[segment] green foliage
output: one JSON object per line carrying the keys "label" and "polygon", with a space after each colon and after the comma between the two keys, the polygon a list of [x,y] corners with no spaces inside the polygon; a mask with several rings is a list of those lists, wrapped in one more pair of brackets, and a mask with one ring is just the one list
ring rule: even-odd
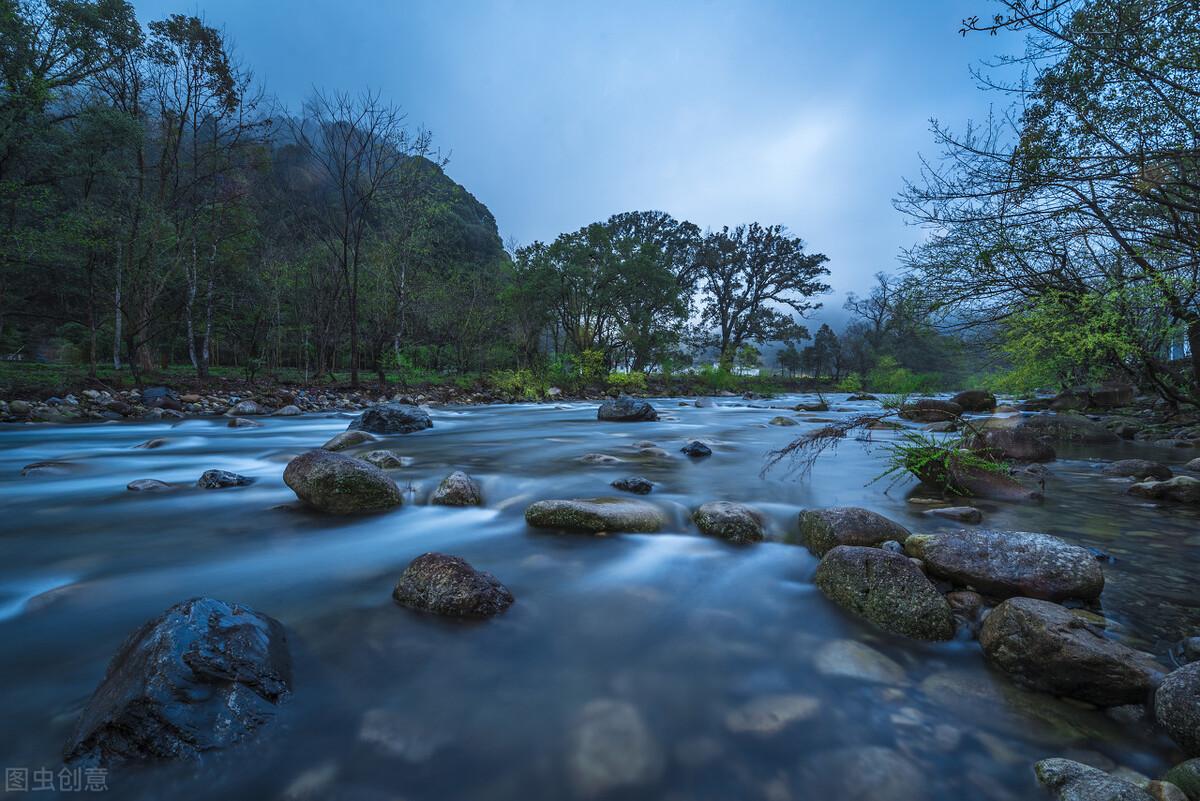
{"label": "green foliage", "polygon": [[717,366],[705,365],[698,371],[697,375],[702,385],[712,392],[733,391],[738,385],[738,379],[731,371]]}
{"label": "green foliage", "polygon": [[603,382],[608,374],[607,360],[604,351],[595,349],[581,351],[576,360],[578,378],[586,384],[590,384]]}
{"label": "green foliage", "polygon": [[643,372],[637,371],[624,373],[615,371],[608,374],[606,381],[607,388],[616,389],[624,393],[644,393],[648,391],[647,375]]}
{"label": "green foliage", "polygon": [[841,378],[836,384],[836,388],[838,392],[856,393],[862,391],[863,387],[863,381],[861,376],[857,373],[851,372]]}
{"label": "green foliage", "polygon": [[741,369],[749,371],[758,368],[761,364],[761,353],[758,348],[749,343],[745,343],[736,351],[734,359],[735,366]]}
{"label": "green foliage", "polygon": [[517,370],[500,370],[489,373],[485,379],[486,383],[499,393],[508,397],[513,397],[531,401],[541,400],[545,397],[550,386],[545,375],[539,374],[529,369],[519,369]]}
{"label": "green foliage", "polygon": [[885,447],[887,455],[886,470],[871,482],[887,478],[896,480],[907,474],[923,481],[930,482],[944,493],[966,495],[967,491],[956,483],[954,475],[981,470],[1007,474],[1009,467],[1006,463],[984,457],[964,448],[965,442],[961,437],[941,438],[913,431],[904,431],[897,440],[888,443]]}
{"label": "green foliage", "polygon": [[880,358],[878,362],[867,374],[865,381],[866,387],[873,391],[900,394],[910,394],[937,391],[938,377],[932,374],[919,374],[901,366],[894,356],[886,355]]}

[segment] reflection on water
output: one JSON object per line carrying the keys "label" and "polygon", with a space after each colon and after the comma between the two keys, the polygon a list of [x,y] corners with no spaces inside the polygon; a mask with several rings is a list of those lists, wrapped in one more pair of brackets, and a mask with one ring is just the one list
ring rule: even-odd
{"label": "reflection on water", "polygon": [[[920,531],[955,525],[922,517],[903,486],[867,483],[884,469],[884,453],[848,439],[802,482],[780,470],[759,479],[764,454],[805,429],[765,425],[798,397],[758,403],[723,401],[708,409],[655,400],[663,419],[656,423],[598,424],[593,404],[495,406],[434,411],[435,428],[362,448],[390,447],[413,461],[391,473],[406,492],[405,508],[372,518],[332,519],[301,510],[280,477],[289,458],[346,428],[346,415],[265,418],[262,428],[229,429],[222,420],[73,426],[9,426],[0,431],[0,491],[5,517],[0,577],[0,705],[5,711],[0,764],[55,768],[74,719],[121,641],[134,627],[188,596],[209,595],[250,605],[285,622],[297,664],[296,694],[256,742],[196,765],[162,765],[115,771],[108,784],[122,798],[551,799],[581,797],[703,799],[1022,799],[1035,792],[1030,763],[1053,754],[1157,774],[1173,755],[1169,742],[1098,712],[1022,692],[986,669],[975,642],[923,644],[889,638],[829,605],[810,582],[817,560],[795,544],[796,513],[810,506],[864,505]],[[989,526],[1048,532],[1112,555],[1102,606],[1114,637],[1159,654],[1200,622],[1193,568],[1200,556],[1200,515],[1184,510],[1165,511],[1125,495],[1123,482],[1099,476],[1099,460],[1139,456],[1179,464],[1188,453],[1122,443],[1103,452],[1071,449],[1051,469],[1044,505],[980,504]],[[502,579],[518,598],[509,612],[485,623],[461,624],[417,615],[392,604],[390,588],[407,562],[428,549],[454,553]],[[631,473],[649,477],[670,524],[662,534],[594,538],[530,531],[521,512],[534,499],[612,494],[608,482]],[[699,536],[687,521],[691,509],[708,500],[748,501],[766,514],[770,542],[738,548]],[[482,483],[487,509],[454,509],[425,505],[437,482],[453,469],[465,469]],[[188,486],[166,493],[127,493],[126,482],[147,477],[189,486],[209,467],[255,477],[250,487],[205,492]],[[834,412],[796,415],[804,427],[875,404],[835,401]],[[69,461],[71,470],[20,476],[21,466],[43,460]],[[712,446],[714,456],[694,462],[677,451],[693,438]],[[597,452],[620,458],[616,464],[585,463],[578,457]],[[667,456],[639,453],[644,440],[665,449]],[[154,450],[133,447],[155,436],[169,441]]]}

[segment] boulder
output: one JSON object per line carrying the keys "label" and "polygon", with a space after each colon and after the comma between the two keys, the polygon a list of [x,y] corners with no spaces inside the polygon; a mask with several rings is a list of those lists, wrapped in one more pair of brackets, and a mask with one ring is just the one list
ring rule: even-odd
{"label": "boulder", "polygon": [[126,487],[127,491],[142,492],[152,492],[163,491],[172,489],[171,485],[156,479],[138,479],[128,483]]}
{"label": "boulder", "polygon": [[829,411],[829,407],[827,403],[823,401],[818,401],[820,402],[804,404],[806,403],[797,404],[794,408],[795,411],[812,412],[825,412]]}
{"label": "boulder", "polygon": [[284,482],[306,504],[321,511],[336,514],[352,514],[384,511],[402,505],[402,494],[394,481],[375,466],[346,455],[320,449],[309,451],[291,460],[284,471]]}
{"label": "boulder", "polygon": [[821,556],[838,545],[875,546],[887,541],[905,542],[910,533],[905,527],[873,511],[856,507],[832,507],[802,511],[799,516],[801,542],[815,555]]}
{"label": "boulder", "polygon": [[100,684],[87,703],[64,751],[69,764],[108,765],[130,760],[192,758],[242,741],[274,717],[277,705],[291,693],[292,671],[285,630],[277,620],[240,605],[209,598],[195,598],[176,605],[135,631],[120,647]]}
{"label": "boulder", "polygon": [[1182,749],[1190,755],[1200,755],[1200,662],[1193,662],[1169,673],[1159,687],[1155,696],[1154,711],[1157,722]]}
{"label": "boulder", "polygon": [[956,420],[961,414],[964,409],[956,403],[949,401],[929,398],[925,398],[901,407],[899,414],[901,418],[915,422],[928,423]]}
{"label": "boulder", "polygon": [[761,515],[751,507],[738,503],[722,501],[704,503],[693,514],[692,518],[700,531],[708,535],[722,538],[734,543],[745,543],[761,541],[764,536]]}
{"label": "boulder", "polygon": [[373,442],[378,439],[368,432],[356,430],[349,430],[336,435],[326,442],[322,447],[326,451],[339,451],[369,442]]}
{"label": "boulder", "polygon": [[1056,460],[1056,451],[1040,435],[1032,431],[1019,428],[986,428],[976,436],[968,437],[967,447],[974,452],[991,459],[1018,462],[1047,462]]}
{"label": "boulder", "polygon": [[597,413],[597,419],[601,421],[624,422],[658,421],[658,414],[654,408],[649,402],[626,396],[621,396],[614,399],[608,399],[602,402]]}
{"label": "boulder", "polygon": [[929,574],[958,586],[969,587],[987,596],[1001,599],[1016,595],[1055,601],[1069,599],[1091,600],[1099,597],[1104,585],[1104,576],[1099,564],[1090,551],[1049,535],[1040,533],[975,529],[964,529],[959,531],[914,535],[905,542],[905,553],[923,561]]}
{"label": "boulder", "polygon": [[828,598],[853,613],[890,632],[923,640],[947,640],[954,635],[954,625],[949,604],[914,562],[904,556],[876,548],[839,545],[825,554],[815,574],[815,583]]}
{"label": "boulder", "polygon": [[435,505],[456,506],[477,506],[482,505],[483,501],[479,485],[469,475],[462,471],[456,471],[444,478],[432,495],[431,503]]}
{"label": "boulder", "polygon": [[580,531],[596,534],[610,532],[657,532],[665,522],[662,512],[655,506],[647,502],[627,499],[602,497],[590,499],[556,500],[546,500],[533,503],[525,511],[526,522],[532,527]]}
{"label": "boulder", "polygon": [[1200,799],[1200,758],[1193,758],[1174,766],[1164,774],[1163,781],[1173,784],[1185,793],[1188,799]]}
{"label": "boulder", "polygon": [[204,489],[216,489],[249,485],[255,482],[253,478],[234,473],[230,471],[211,469],[203,473],[197,482],[197,486]]}
{"label": "boulder", "polygon": [[1151,499],[1171,501],[1190,504],[1200,504],[1200,479],[1180,475],[1164,481],[1146,481],[1131,485],[1127,491],[1131,494]]}
{"label": "boulder", "polygon": [[1157,801],[1147,791],[1129,782],[1113,777],[1101,770],[1065,758],[1052,758],[1039,761],[1035,766],[1035,774],[1039,782],[1049,790],[1058,801]]}
{"label": "boulder", "polygon": [[1112,431],[1084,416],[1073,414],[1039,414],[1019,419],[1016,425],[1016,430],[1029,432],[1037,436],[1042,436],[1058,441],[1099,444],[1119,441],[1119,437]]}
{"label": "boulder", "polygon": [[381,449],[371,451],[357,457],[383,470],[397,469],[404,465],[403,460],[393,452],[388,450]]}
{"label": "boulder", "polygon": [[239,402],[228,409],[225,414],[234,417],[259,415],[264,414],[264,410],[255,401],[247,399]]}
{"label": "boulder", "polygon": [[367,409],[349,425],[349,430],[354,430],[386,435],[411,433],[433,427],[432,420],[427,412],[415,406],[398,403],[388,403],[374,406]]}
{"label": "boulder", "polygon": [[969,459],[957,452],[948,454],[945,458],[933,458],[909,469],[921,482],[942,492],[970,497],[1011,502],[1027,502],[1040,501],[1043,496],[1039,491],[1025,486],[1015,479],[1000,465],[979,464],[976,459]]}
{"label": "boulder", "polygon": [[1200,472],[1200,458],[1190,460],[1185,466],[1185,469],[1196,472]]}
{"label": "boulder", "polygon": [[951,398],[951,402],[961,407],[963,411],[972,412],[984,412],[993,410],[997,404],[995,395],[985,390],[966,390],[957,394]]}
{"label": "boulder", "polygon": [[1129,384],[1108,384],[1088,391],[1089,407],[1101,409],[1109,409],[1133,405],[1135,398],[1135,388]]}
{"label": "boulder", "polygon": [[475,570],[470,564],[460,557],[430,552],[415,558],[402,573],[393,591],[393,599],[404,607],[450,617],[471,618],[484,618],[503,612],[515,601],[511,591],[489,573]]}
{"label": "boulder", "polygon": [[1168,467],[1159,463],[1143,459],[1125,459],[1109,463],[1102,471],[1104,475],[1119,477],[1131,477],[1141,481],[1152,479],[1158,481],[1164,481],[1173,477],[1173,471]]}
{"label": "boulder", "polygon": [[878,401],[877,397],[868,393],[856,393],[848,396],[846,400],[849,401]]}
{"label": "boulder", "polygon": [[642,495],[649,494],[653,489],[654,483],[643,477],[639,476],[631,476],[618,479],[611,482],[611,486],[619,490],[635,494]]}
{"label": "boulder", "polygon": [[901,665],[875,648],[856,640],[839,639],[826,642],[814,654],[813,663],[816,670],[820,675],[842,678],[860,682],[900,685],[908,683],[906,673]]}
{"label": "boulder", "polygon": [[987,660],[1025,687],[1102,706],[1114,706],[1145,701],[1162,675],[1162,668],[1150,655],[1132,649],[1104,636],[1103,631],[1057,603],[1031,598],[1010,598],[993,609],[982,625],[979,640]]}
{"label": "boulder", "polygon": [[234,417],[228,422],[227,427],[232,428],[247,428],[262,427],[262,423],[242,417]]}
{"label": "boulder", "polygon": [[20,400],[14,400],[8,403],[8,413],[14,417],[24,417],[30,414],[33,408],[32,404],[26,401]]}
{"label": "boulder", "polygon": [[820,712],[820,700],[814,696],[799,694],[774,694],[759,696],[750,700],[729,712],[725,720],[726,729],[735,734],[750,734],[761,737],[778,734],[793,724],[815,718]]}
{"label": "boulder", "polygon": [[770,425],[787,427],[798,425],[798,421],[793,418],[782,416],[777,416],[772,418],[769,422]]}
{"label": "boulder", "polygon": [[302,410],[294,404],[288,404],[281,407],[276,411],[274,413],[275,416],[297,416],[302,414]]}
{"label": "boulder", "polygon": [[576,717],[567,739],[566,769],[569,781],[576,794],[583,798],[593,798],[618,790],[631,791],[658,780],[665,770],[666,760],[662,748],[652,734],[636,707],[624,700],[601,698],[585,704]]}
{"label": "boulder", "polygon": [[712,455],[712,450],[706,445],[698,440],[694,440],[681,448],[681,452],[692,458],[704,458]]}
{"label": "boulder", "polygon": [[980,510],[976,508],[968,506],[958,506],[954,507],[941,507],[925,510],[924,515],[928,517],[934,517],[973,524],[981,523],[982,519],[982,514]]}

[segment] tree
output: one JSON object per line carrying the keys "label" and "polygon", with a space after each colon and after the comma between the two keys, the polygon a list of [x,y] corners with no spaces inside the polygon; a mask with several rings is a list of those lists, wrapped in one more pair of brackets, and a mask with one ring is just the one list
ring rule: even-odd
{"label": "tree", "polygon": [[779,367],[787,372],[789,376],[794,378],[796,372],[803,368],[803,359],[800,352],[793,343],[788,343],[785,348],[781,349],[778,353],[777,358],[777,363]]}
{"label": "tree", "polygon": [[756,370],[761,364],[761,353],[759,349],[748,343],[741,346],[735,355],[735,365],[739,370],[747,371]]}

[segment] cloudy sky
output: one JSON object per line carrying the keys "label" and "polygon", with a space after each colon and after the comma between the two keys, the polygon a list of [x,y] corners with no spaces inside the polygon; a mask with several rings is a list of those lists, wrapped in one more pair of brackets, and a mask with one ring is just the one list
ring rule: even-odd
{"label": "cloudy sky", "polygon": [[312,89],[377,89],[429,130],[450,161],[447,171],[492,209],[505,240],[544,240],[624,210],[661,209],[706,228],[751,221],[784,224],[829,258],[835,292],[824,300],[830,311],[840,308],[845,291],[869,287],[874,272],[895,270],[897,252],[920,237],[890,205],[904,178],[917,173],[919,152],[934,155],[927,124],[931,116],[956,125],[986,115],[990,103],[1004,100],[978,91],[968,69],[1012,41],[957,33],[963,16],[990,11],[988,0],[793,0],[789,2],[660,2],[520,0],[134,0],[143,22],[174,12],[195,13],[228,33],[243,60],[270,92],[294,109]]}

